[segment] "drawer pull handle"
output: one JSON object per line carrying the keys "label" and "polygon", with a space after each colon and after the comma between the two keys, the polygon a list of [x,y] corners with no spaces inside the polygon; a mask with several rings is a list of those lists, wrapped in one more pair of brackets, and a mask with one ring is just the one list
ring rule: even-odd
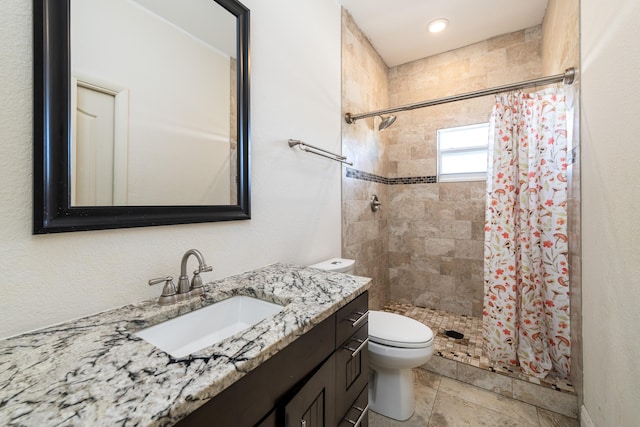
{"label": "drawer pull handle", "polygon": [[365,311],[367,312],[355,312],[359,317],[355,319],[350,317],[345,320],[352,322],[352,327],[355,328],[359,326],[362,323],[367,320],[369,312],[370,311]]}
{"label": "drawer pull handle", "polygon": [[368,343],[369,342],[369,337],[364,340],[357,339],[353,340],[359,343],[359,345],[356,349],[346,346],[342,347],[345,349],[352,352],[351,356],[352,358],[356,356]]}
{"label": "drawer pull handle", "polygon": [[345,418],[345,422],[346,421],[351,424],[355,427],[359,427],[363,420],[369,409],[369,405],[367,404],[364,409],[356,406],[353,406],[353,408],[361,412],[361,413],[357,420],[355,421],[352,420],[348,418]]}

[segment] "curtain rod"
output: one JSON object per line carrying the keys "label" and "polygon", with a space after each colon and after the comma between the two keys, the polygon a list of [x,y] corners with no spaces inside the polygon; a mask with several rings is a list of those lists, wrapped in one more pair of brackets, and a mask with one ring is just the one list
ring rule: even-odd
{"label": "curtain rod", "polygon": [[454,95],[438,99],[400,106],[366,113],[358,114],[345,113],[345,121],[350,124],[354,123],[357,120],[364,118],[403,111],[405,111],[452,102],[470,99],[483,96],[495,94],[537,86],[561,82],[569,85],[573,83],[577,71],[573,67],[566,70],[565,73],[530,80],[466,93],[457,95]]}

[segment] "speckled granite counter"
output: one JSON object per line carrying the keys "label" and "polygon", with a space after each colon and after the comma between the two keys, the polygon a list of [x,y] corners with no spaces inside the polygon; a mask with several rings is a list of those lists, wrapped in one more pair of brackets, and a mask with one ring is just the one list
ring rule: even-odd
{"label": "speckled granite counter", "polygon": [[[0,426],[47,426],[51,425],[92,426],[163,426],[172,425],[196,409],[363,292],[369,287],[370,279],[281,264],[274,265],[216,281],[207,285],[207,294],[170,306],[159,307],[156,298],[50,327],[0,341]],[[285,305],[285,309],[273,317],[266,319],[248,330],[184,358],[176,359],[132,334],[162,321],[227,298],[234,295],[248,295]]]}

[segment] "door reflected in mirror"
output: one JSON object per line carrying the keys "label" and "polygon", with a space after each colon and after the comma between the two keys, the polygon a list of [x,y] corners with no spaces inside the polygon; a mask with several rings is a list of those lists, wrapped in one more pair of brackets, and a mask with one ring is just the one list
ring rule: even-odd
{"label": "door reflected in mirror", "polygon": [[70,188],[71,206],[235,205],[237,201],[236,17],[212,0],[165,1],[153,0],[71,0],[70,16],[71,110]]}

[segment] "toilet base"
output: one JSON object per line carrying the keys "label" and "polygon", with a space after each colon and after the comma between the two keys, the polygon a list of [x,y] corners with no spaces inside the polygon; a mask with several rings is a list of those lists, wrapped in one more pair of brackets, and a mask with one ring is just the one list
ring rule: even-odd
{"label": "toilet base", "polygon": [[413,372],[411,368],[403,369],[387,369],[371,366],[371,373],[369,383],[369,406],[370,410],[386,417],[401,421],[409,419],[414,414],[414,391]]}

